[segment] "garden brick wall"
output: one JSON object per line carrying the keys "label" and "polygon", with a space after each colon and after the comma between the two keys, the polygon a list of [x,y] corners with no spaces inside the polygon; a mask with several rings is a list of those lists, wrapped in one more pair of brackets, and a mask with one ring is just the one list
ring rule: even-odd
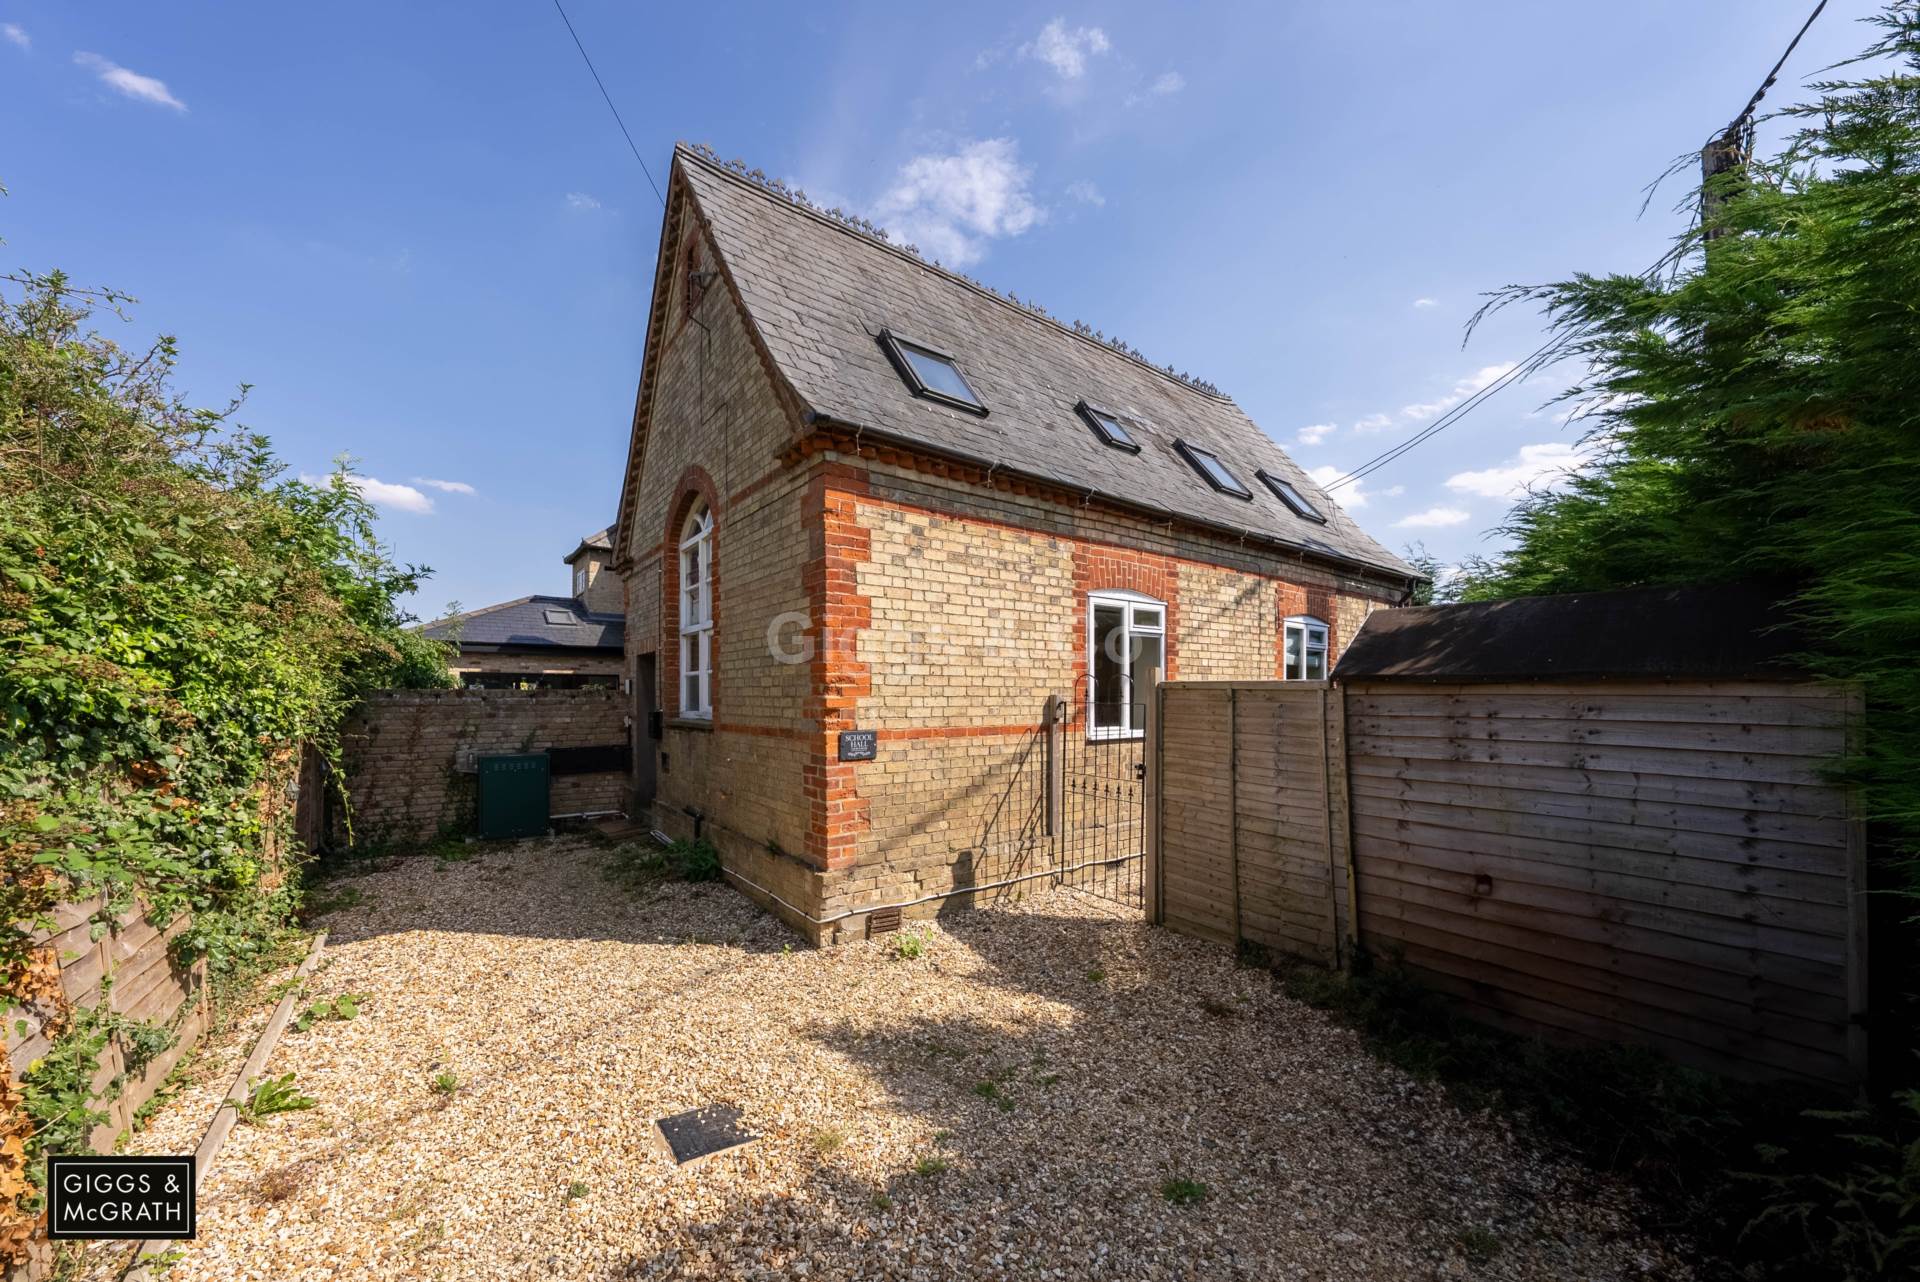
{"label": "garden brick wall", "polygon": [[[370,697],[349,716],[342,733],[353,840],[357,845],[390,841],[426,841],[443,834],[467,835],[474,831],[475,760],[480,756],[622,743],[626,737],[624,696],[614,687],[571,690],[452,690],[383,692]],[[623,771],[560,776],[552,780],[551,814],[624,810],[628,777]],[[347,840],[345,826],[335,823],[335,840]]]}

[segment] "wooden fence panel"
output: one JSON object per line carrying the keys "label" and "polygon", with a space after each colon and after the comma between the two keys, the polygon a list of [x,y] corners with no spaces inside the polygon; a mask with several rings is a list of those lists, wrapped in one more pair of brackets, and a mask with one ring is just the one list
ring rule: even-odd
{"label": "wooden fence panel", "polygon": [[1240,938],[1329,964],[1345,964],[1356,942],[1403,963],[1478,1018],[1532,1034],[1648,1044],[1682,1061],[1737,1076],[1854,1080],[1865,1070],[1864,839],[1853,796],[1827,776],[1859,725],[1858,693],[1810,683],[1631,681],[1555,684],[1172,682],[1159,688],[1155,808],[1157,919],[1177,930],[1230,942]]}
{"label": "wooden fence panel", "polygon": [[1350,783],[1361,939],[1373,952],[1391,954],[1485,1020],[1528,1032],[1648,1044],[1686,1062],[1737,1076],[1848,1079],[1861,1069],[1852,1025],[1850,937],[1861,887],[1847,856],[1854,838],[1847,794],[1824,775],[1846,746],[1847,693],[1809,684],[1633,682],[1582,685],[1353,683],[1347,687]]}
{"label": "wooden fence panel", "polygon": [[1337,965],[1343,933],[1349,929],[1345,875],[1345,822],[1334,815],[1344,804],[1344,772],[1329,760],[1330,747],[1340,736],[1328,728],[1335,702],[1326,683],[1249,682],[1228,684],[1172,683],[1161,686],[1158,813],[1161,920],[1175,930],[1230,942],[1243,939],[1285,953]]}

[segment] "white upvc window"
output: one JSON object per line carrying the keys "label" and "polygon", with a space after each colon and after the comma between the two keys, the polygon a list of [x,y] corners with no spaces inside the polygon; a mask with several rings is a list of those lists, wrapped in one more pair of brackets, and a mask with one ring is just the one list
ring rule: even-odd
{"label": "white upvc window", "polygon": [[1294,616],[1284,620],[1284,651],[1283,678],[1290,680],[1323,680],[1327,678],[1328,652],[1328,624],[1312,616]]}
{"label": "white upvc window", "polygon": [[713,517],[703,502],[690,513],[683,528],[679,551],[680,715],[689,718],[711,718],[711,689],[713,625],[712,584]]}
{"label": "white upvc window", "polygon": [[1144,733],[1145,711],[1153,669],[1165,667],[1165,603],[1132,591],[1108,590],[1088,594],[1087,723],[1089,738],[1134,738]]}
{"label": "white upvc window", "polygon": [[578,597],[583,596],[587,586],[587,566],[583,563],[577,563],[573,570],[573,596]]}

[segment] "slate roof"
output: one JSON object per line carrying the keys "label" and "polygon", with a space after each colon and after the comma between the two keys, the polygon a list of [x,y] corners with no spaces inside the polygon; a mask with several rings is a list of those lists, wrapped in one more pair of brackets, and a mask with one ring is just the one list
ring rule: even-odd
{"label": "slate roof", "polygon": [[[435,639],[450,639],[457,623],[460,646],[495,646],[604,649],[619,652],[623,649],[624,619],[621,615],[588,612],[575,597],[532,595],[428,623],[420,629],[422,634]],[[568,622],[555,622],[548,619],[549,612],[564,613]]]}
{"label": "slate roof", "polygon": [[[675,171],[689,186],[722,260],[773,360],[813,420],[825,419],[1134,506],[1178,516],[1409,578],[1416,572],[1366,534],[1231,399],[1206,392],[794,202],[683,147],[675,149]],[[989,411],[985,418],[913,396],[894,369],[877,337],[883,328],[951,354]],[[1251,502],[1214,491],[1173,449],[1176,437],[1214,452],[1254,494]],[[1074,409],[1083,399],[1119,414],[1143,449],[1136,455],[1102,444]],[[1330,518],[1324,526],[1295,515],[1255,477],[1259,468],[1292,483]]]}
{"label": "slate roof", "polygon": [[563,559],[563,563],[570,564],[588,551],[599,551],[611,553],[613,545],[612,541],[613,527],[609,526],[597,532],[583,537],[577,547]]}
{"label": "slate roof", "polygon": [[1634,589],[1375,611],[1369,616],[1334,669],[1334,679],[1455,682],[1674,678],[1807,680],[1791,657],[1806,647],[1779,602],[1790,594],[1781,584],[1738,583],[1695,587]]}

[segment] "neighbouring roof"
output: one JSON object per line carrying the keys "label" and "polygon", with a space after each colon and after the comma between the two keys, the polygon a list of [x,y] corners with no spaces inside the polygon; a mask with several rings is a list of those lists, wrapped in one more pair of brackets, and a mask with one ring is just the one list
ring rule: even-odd
{"label": "neighbouring roof", "polygon": [[1787,591],[1777,584],[1741,583],[1677,588],[1651,588],[1518,598],[1503,601],[1379,610],[1371,614],[1347,648],[1333,674],[1336,680],[1389,680],[1463,682],[1633,678],[1806,679],[1807,674],[1790,660],[1806,647],[1780,603]]}
{"label": "neighbouring roof", "polygon": [[[674,162],[774,363],[814,422],[820,418],[1077,491],[1411,578],[1416,572],[1360,529],[1232,400],[1203,389],[861,232],[681,146]],[[952,355],[989,412],[984,417],[913,396],[891,364],[878,337],[883,328]],[[1255,496],[1250,502],[1214,491],[1174,449],[1176,438],[1204,448],[1226,462]],[[1083,400],[1119,414],[1143,449],[1135,455],[1103,444],[1075,410]],[[1329,517],[1324,526],[1295,514],[1255,477],[1261,469],[1292,483]]]}
{"label": "neighbouring roof", "polygon": [[456,631],[461,648],[499,646],[603,649],[619,652],[623,649],[624,619],[621,615],[589,612],[573,597],[533,595],[438,620],[423,626],[420,633],[434,639],[453,639]]}
{"label": "neighbouring roof", "polygon": [[563,559],[563,563],[570,564],[584,554],[591,552],[599,552],[611,554],[613,528],[610,526],[597,532],[583,537],[578,546]]}

